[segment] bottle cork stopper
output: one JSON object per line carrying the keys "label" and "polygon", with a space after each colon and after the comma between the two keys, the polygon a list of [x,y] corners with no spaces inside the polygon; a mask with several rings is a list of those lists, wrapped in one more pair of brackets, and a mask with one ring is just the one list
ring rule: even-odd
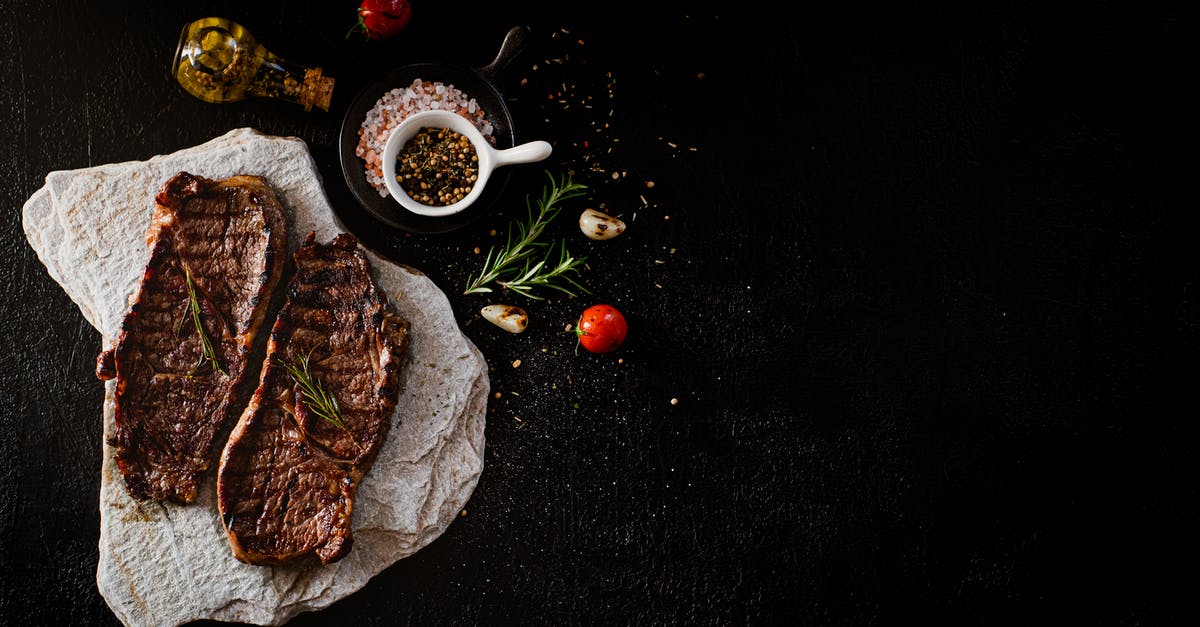
{"label": "bottle cork stopper", "polygon": [[335,79],[330,77],[323,76],[321,67],[306,69],[304,82],[301,88],[300,102],[304,107],[306,111],[310,111],[314,105],[325,111],[329,110]]}

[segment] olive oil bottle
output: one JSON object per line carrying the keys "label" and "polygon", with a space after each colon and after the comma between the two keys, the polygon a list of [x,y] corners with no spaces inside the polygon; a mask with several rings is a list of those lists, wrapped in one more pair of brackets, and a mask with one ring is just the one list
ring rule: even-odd
{"label": "olive oil bottle", "polygon": [[314,106],[328,111],[335,79],[323,75],[320,67],[307,68],[287,61],[269,51],[243,26],[226,18],[206,17],[186,24],[182,31],[172,63],[172,74],[188,93],[206,102],[225,103],[240,101],[250,97],[275,98],[298,104],[310,111]]}

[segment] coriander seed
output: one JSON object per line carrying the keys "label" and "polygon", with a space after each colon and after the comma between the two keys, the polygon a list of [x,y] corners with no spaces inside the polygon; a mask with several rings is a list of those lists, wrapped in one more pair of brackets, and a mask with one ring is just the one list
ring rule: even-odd
{"label": "coriander seed", "polygon": [[447,128],[423,127],[404,145],[397,158],[397,172],[396,179],[404,190],[417,201],[430,206],[447,206],[463,200],[470,192],[478,178],[478,157],[475,147],[466,136]]}

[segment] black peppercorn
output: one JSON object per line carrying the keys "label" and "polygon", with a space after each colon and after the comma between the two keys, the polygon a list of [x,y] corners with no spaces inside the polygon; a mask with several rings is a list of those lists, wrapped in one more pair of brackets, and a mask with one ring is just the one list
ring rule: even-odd
{"label": "black peppercorn", "polygon": [[446,206],[460,201],[469,194],[478,176],[478,156],[474,147],[466,136],[449,129],[423,126],[402,148],[397,158],[397,181],[416,201],[433,206]]}

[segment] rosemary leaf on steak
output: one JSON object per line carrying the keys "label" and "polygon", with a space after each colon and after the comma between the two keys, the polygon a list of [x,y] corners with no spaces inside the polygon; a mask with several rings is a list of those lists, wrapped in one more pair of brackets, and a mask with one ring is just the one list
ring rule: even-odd
{"label": "rosemary leaf on steak", "polygon": [[199,361],[193,369],[193,373],[206,363],[211,363],[214,369],[228,376],[229,374],[220,361],[210,338],[202,323],[200,306],[195,285],[190,274],[190,270],[185,267],[185,280],[189,301],[191,316],[197,331],[201,345],[201,356]]}
{"label": "rosemary leaf on steak", "polygon": [[312,375],[310,368],[309,354],[299,358],[299,366],[284,361],[282,363],[302,392],[302,399],[312,412],[329,423],[343,430],[347,430],[341,418],[340,408],[334,395],[325,390],[320,379]]}

